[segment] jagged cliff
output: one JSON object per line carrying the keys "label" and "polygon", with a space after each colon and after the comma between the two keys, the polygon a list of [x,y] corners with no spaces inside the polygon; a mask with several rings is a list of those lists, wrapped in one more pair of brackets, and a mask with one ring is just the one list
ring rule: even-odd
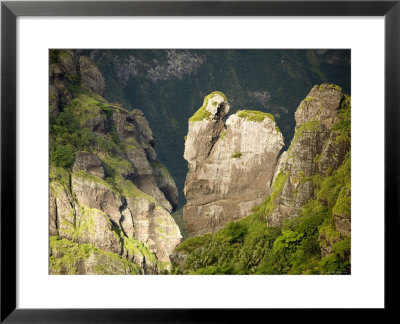
{"label": "jagged cliff", "polygon": [[283,185],[282,191],[275,200],[277,206],[268,218],[268,224],[273,225],[282,225],[283,221],[298,216],[302,207],[314,194],[314,185],[311,177],[318,175],[323,176],[328,175],[342,164],[350,148],[350,141],[340,137],[341,133],[332,126],[338,123],[341,104],[346,104],[341,88],[337,86],[325,84],[313,88],[297,109],[295,115],[296,124],[294,137],[291,142],[289,149],[282,154],[276,167],[275,178],[280,174],[287,178]]}
{"label": "jagged cliff", "polygon": [[116,274],[159,273],[169,268],[171,252],[181,239],[180,231],[170,213],[176,208],[178,196],[176,185],[169,173],[159,161],[154,148],[155,143],[152,132],[146,119],[140,110],[128,111],[118,104],[108,102],[102,97],[105,87],[104,78],[95,64],[86,56],[77,57],[75,52],[68,50],[52,50],[50,54],[50,83],[49,87],[50,129],[50,274]]}
{"label": "jagged cliff", "polygon": [[324,84],[314,87],[300,104],[295,113],[296,126],[295,135],[291,142],[289,149],[280,156],[275,172],[274,181],[280,176],[281,192],[276,192],[275,197],[268,212],[267,221],[270,226],[282,226],[284,222],[299,216],[310,199],[317,198],[318,203],[323,206],[332,208],[332,216],[331,223],[322,226],[319,235],[319,240],[322,257],[331,254],[333,244],[350,236],[351,221],[350,216],[351,187],[350,182],[350,98],[342,93],[342,89],[338,86],[331,84]]}
{"label": "jagged cliff", "polygon": [[273,116],[269,114],[255,111],[242,110],[231,116],[225,122],[224,118],[230,109],[226,96],[219,92],[213,92],[205,98],[203,105],[189,121],[188,134],[185,143],[184,158],[188,161],[189,171],[186,179],[184,191],[187,201],[184,210],[184,217],[187,231],[190,236],[213,232],[221,228],[227,221],[240,219],[247,215],[253,207],[259,205],[270,192],[274,169],[279,153],[283,146],[283,137],[276,125]]}
{"label": "jagged cliff", "polygon": [[[351,141],[351,104],[350,97],[343,94],[341,87],[331,84],[322,84],[314,87],[300,104],[295,113],[296,125],[295,134],[287,151],[282,153],[277,161],[276,159],[282,144],[279,132],[274,133],[271,120],[263,133],[253,122],[252,127],[241,129],[243,134],[231,137],[230,149],[253,147],[249,145],[239,147],[235,145],[235,138],[243,142],[246,135],[251,135],[249,140],[268,143],[259,153],[271,152],[268,165],[259,164],[256,154],[246,162],[251,168],[255,165],[262,165],[266,170],[262,177],[257,178],[259,188],[263,185],[266,189],[263,201],[242,219],[234,222],[227,222],[222,228],[215,232],[209,227],[211,233],[190,238],[176,248],[173,256],[175,273],[225,274],[285,274],[350,273],[351,211],[351,159],[350,155]],[[191,187],[200,178],[208,191],[201,190],[197,198],[194,191],[187,204],[197,203],[200,208],[198,214],[192,213],[184,219],[191,224],[201,224],[205,222],[200,219],[193,221],[195,217],[207,219],[207,215],[202,213],[202,194],[206,193],[205,197],[210,197],[214,194],[215,201],[207,201],[208,205],[218,204],[222,189],[229,191],[221,185],[223,177],[215,177],[216,172],[212,173],[215,161],[210,159],[220,139],[210,130],[209,136],[199,136],[208,132],[193,123],[189,123],[189,132],[185,149],[185,157],[189,162],[189,172],[185,187]],[[210,117],[215,116],[210,109],[201,114],[203,122],[210,129],[220,129],[222,123],[217,117],[217,123]],[[239,119],[241,115],[254,120],[260,113],[245,111],[227,118],[234,121]],[[188,146],[195,145],[196,141],[201,141],[203,152],[212,152],[203,154],[188,154],[193,150],[187,150]],[[217,166],[225,171],[221,173],[231,177],[230,169],[232,164],[224,155],[225,160],[220,160],[227,166]],[[248,188],[248,183],[243,183],[242,187],[236,186],[234,191],[245,193]],[[240,180],[236,177],[223,181],[237,185]],[[231,157],[243,157],[238,150]],[[214,143],[210,150],[205,143]],[[191,134],[197,136],[189,142]],[[227,98],[223,98],[219,102],[225,103]],[[195,185],[192,191],[201,186]]]}

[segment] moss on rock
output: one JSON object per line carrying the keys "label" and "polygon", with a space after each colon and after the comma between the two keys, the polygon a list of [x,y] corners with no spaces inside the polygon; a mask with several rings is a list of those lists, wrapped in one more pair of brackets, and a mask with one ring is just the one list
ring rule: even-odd
{"label": "moss on rock", "polygon": [[272,114],[259,111],[251,110],[240,110],[236,112],[236,115],[241,118],[245,118],[250,121],[258,122],[262,122],[265,118],[266,117],[270,118],[271,120],[275,122],[274,116]]}
{"label": "moss on rock", "polygon": [[216,95],[220,95],[226,102],[227,100],[227,99],[226,95],[219,91],[214,91],[205,97],[202,105],[189,120],[191,122],[195,122],[203,120],[208,119],[210,118],[211,114],[206,108],[208,105],[209,100]]}
{"label": "moss on rock", "polygon": [[125,259],[114,253],[102,251],[91,244],[79,244],[66,239],[63,239],[57,236],[50,236],[50,247],[49,270],[50,274],[135,274],[140,274],[139,267],[135,264]]}

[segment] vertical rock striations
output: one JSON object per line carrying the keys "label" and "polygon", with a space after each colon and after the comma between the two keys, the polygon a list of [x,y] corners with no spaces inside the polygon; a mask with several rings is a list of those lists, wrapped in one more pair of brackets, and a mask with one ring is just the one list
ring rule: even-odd
{"label": "vertical rock striations", "polygon": [[272,115],[256,111],[242,110],[229,117],[225,122],[224,118],[229,110],[229,105],[226,97],[221,92],[213,92],[205,98],[202,106],[189,121],[189,129],[185,144],[184,158],[188,161],[189,169],[186,180],[184,191],[187,201],[184,210],[184,217],[188,234],[192,236],[213,232],[221,228],[227,221],[240,219],[249,214],[251,209],[261,203],[264,198],[270,193],[272,180],[278,155],[284,144],[282,135],[275,123]]}

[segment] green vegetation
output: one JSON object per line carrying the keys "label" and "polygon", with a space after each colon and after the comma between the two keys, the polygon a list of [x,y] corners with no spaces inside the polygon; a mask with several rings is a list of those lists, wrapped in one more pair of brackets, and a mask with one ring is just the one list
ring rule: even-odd
{"label": "green vegetation", "polygon": [[59,54],[60,50],[49,50],[49,64],[59,63]]}
{"label": "green vegetation", "polygon": [[275,122],[274,116],[272,114],[259,111],[249,110],[240,110],[238,111],[237,111],[236,115],[241,118],[245,118],[250,121],[261,122],[267,117],[271,119],[271,120]]}
{"label": "green vegetation", "polygon": [[285,173],[281,172],[277,175],[272,187],[272,191],[271,195],[266,198],[261,205],[255,208],[254,207],[254,211],[261,215],[263,217],[267,218],[276,208],[275,199],[279,196],[282,191],[285,184],[288,178],[289,174],[288,172]]}
{"label": "green vegetation", "polygon": [[56,147],[55,148],[50,157],[50,161],[56,166],[64,168],[71,168],[75,160],[75,156],[76,150],[71,144],[67,144],[65,145],[60,145]]}
{"label": "green vegetation", "polygon": [[335,143],[337,144],[341,142],[346,142],[350,143],[351,139],[351,97],[345,94],[342,100],[340,109],[339,114],[339,121],[333,126],[332,130],[336,131],[337,133],[336,140],[335,138]]}
{"label": "green vegetation", "polygon": [[[208,102],[213,96],[218,94],[219,95],[223,97],[225,101],[227,101],[227,97],[222,92],[218,91],[214,91],[205,97],[202,105],[189,120],[191,122],[195,122],[207,119],[211,116],[211,113],[205,108],[208,106]],[[216,103],[217,102],[213,102],[214,107]]]}
{"label": "green vegetation", "polygon": [[157,264],[158,262],[156,255],[149,250],[149,248],[139,241],[134,238],[131,238],[123,237],[123,244],[124,252],[125,250],[128,254],[128,259],[133,257],[137,255],[139,256],[143,256],[146,258],[146,262],[148,263]]}
{"label": "green vegetation", "polygon": [[225,138],[226,134],[226,130],[224,130],[220,135],[220,139],[223,140]]}
{"label": "green vegetation", "polygon": [[320,122],[317,120],[312,120],[314,121],[306,122],[302,123],[298,129],[297,129],[295,134],[291,143],[291,146],[296,143],[307,133],[311,133],[319,131],[321,126],[320,127]]}
{"label": "green vegetation", "polygon": [[151,164],[152,167],[160,170],[164,177],[168,179],[173,180],[173,178],[166,167],[160,162],[158,161],[152,161]]}
{"label": "green vegetation", "polygon": [[157,204],[157,202],[154,197],[151,196],[145,193],[139,189],[129,180],[127,180],[120,175],[117,175],[113,177],[106,178],[106,180],[114,189],[116,191],[120,194],[128,198],[145,198],[150,201],[156,204]]}
{"label": "green vegetation", "polygon": [[80,178],[93,182],[100,184],[108,188],[114,192],[114,193],[118,194],[118,191],[108,182],[98,177],[83,170],[79,170],[81,171],[74,172],[70,175],[73,177],[77,177]]}
{"label": "green vegetation", "polygon": [[61,167],[56,167],[52,165],[50,165],[50,174],[49,172],[50,183],[56,183],[60,185],[64,188],[68,190],[69,190],[70,186],[70,173],[68,170]]}
{"label": "green vegetation", "polygon": [[116,140],[115,134],[111,131],[105,135],[96,134],[85,124],[88,120],[102,118],[106,119],[105,112],[97,105],[101,103],[86,95],[79,95],[79,98],[71,100],[71,105],[67,105],[59,114],[57,118],[50,119],[50,161],[53,165],[69,169],[73,165],[76,152],[80,151],[113,153],[114,154],[122,154],[123,150],[123,145]]}
{"label": "green vegetation", "polygon": [[135,171],[134,172],[134,167],[132,163],[129,161],[119,156],[112,155],[106,154],[108,155],[105,155],[101,158],[105,172],[106,178],[110,177],[113,178],[119,175],[125,175],[123,176],[133,175]]}
{"label": "green vegetation", "polygon": [[350,184],[345,185],[347,186],[341,188],[338,198],[335,205],[332,210],[333,214],[340,215],[350,215],[351,211],[351,207]]}
{"label": "green vegetation", "polygon": [[310,97],[308,96],[303,100],[308,103],[316,99],[314,97]]}
{"label": "green vegetation", "polygon": [[232,154],[231,157],[232,158],[239,158],[243,155],[242,154],[241,152],[236,152]]}
{"label": "green vegetation", "polygon": [[319,263],[320,272],[323,274],[346,274],[350,273],[351,261],[351,257],[350,253],[351,249],[351,241],[350,237],[335,243],[332,247],[332,253],[326,257],[322,259]]}
{"label": "green vegetation", "polygon": [[304,172],[300,171],[298,171],[297,175],[293,174],[291,175],[291,179],[292,183],[298,184],[296,183],[302,182],[302,181],[304,177]]}
{"label": "green vegetation", "polygon": [[107,119],[111,118],[113,115],[114,110],[110,105],[103,103],[99,103],[99,106],[105,115]]}
{"label": "green vegetation", "polygon": [[105,252],[97,248],[90,244],[78,244],[66,239],[62,239],[57,236],[50,236],[50,247],[51,253],[49,262],[52,275],[53,274],[78,274],[78,267],[82,267],[85,261],[92,257],[99,261],[93,268],[88,270],[94,274],[115,274],[117,269],[122,274],[140,274],[139,269],[137,265],[128,261],[113,253],[109,252]]}
{"label": "green vegetation", "polygon": [[49,50],[49,63],[52,64],[56,63],[60,63],[61,59],[64,58],[64,59],[67,58],[67,59],[71,58],[71,54],[68,50],[64,50],[54,49],[53,50]]}
{"label": "green vegetation", "polygon": [[210,119],[208,118],[212,115],[211,114],[207,109],[206,111],[206,106],[203,106],[197,110],[195,114],[188,120],[191,122],[195,122],[200,121],[206,119]]}

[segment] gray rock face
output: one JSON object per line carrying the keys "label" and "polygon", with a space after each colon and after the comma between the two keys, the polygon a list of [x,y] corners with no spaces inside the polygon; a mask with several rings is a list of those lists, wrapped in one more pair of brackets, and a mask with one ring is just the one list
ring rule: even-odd
{"label": "gray rock face", "polygon": [[65,238],[69,239],[73,239],[73,231],[71,231],[71,227],[75,221],[75,217],[76,213],[74,200],[69,190],[57,182],[51,180],[50,185],[50,193],[49,197],[50,211],[49,209],[50,217],[50,235],[59,235]]}
{"label": "gray rock face", "polygon": [[154,251],[160,261],[170,261],[169,256],[173,250],[179,243],[182,236],[181,235],[178,227],[169,212],[153,201],[144,196],[128,197],[127,200],[127,206],[132,215],[135,226],[134,232],[135,238],[142,242],[149,244],[150,248]]}
{"label": "gray rock face", "polygon": [[[145,193],[153,197],[165,208],[170,212],[176,207],[177,199],[173,194],[178,192],[174,181],[171,177],[167,179],[164,173],[160,174],[156,166],[163,168],[161,164],[157,159],[157,155],[154,149],[154,137],[147,120],[144,116],[143,112],[137,109],[131,112],[125,110],[118,107],[112,117],[112,125],[116,130],[121,141],[125,143],[125,158],[129,160],[134,166],[134,173],[128,176],[139,189]],[[166,186],[167,180],[169,185]]]}
{"label": "gray rock face", "polygon": [[[126,260],[114,255],[92,248],[86,247],[86,251],[82,251],[77,243],[68,241],[58,238],[52,238],[49,251],[50,263],[52,265],[49,270],[49,275],[56,274],[60,275],[71,274],[80,274],[97,275],[101,274],[116,275],[137,274],[141,271],[138,266],[131,264]],[[61,260],[66,257],[69,262],[57,262]]]}
{"label": "gray rock face", "polygon": [[[50,202],[50,235],[56,235],[80,243],[89,243],[102,250],[129,257],[129,242],[124,244],[125,238],[132,238],[148,246],[160,262],[170,262],[169,256],[175,247],[180,242],[181,236],[179,229],[169,212],[164,208],[152,197],[147,195],[138,189],[126,196],[122,196],[115,192],[106,182],[95,176],[80,171],[72,174],[71,181],[71,192],[56,181],[51,181]],[[147,274],[156,269],[157,265],[148,263],[153,261],[144,259],[140,251],[130,258],[146,267]]]}
{"label": "gray rock face", "polygon": [[71,177],[71,188],[73,193],[74,193],[79,204],[104,211],[114,222],[118,224],[121,217],[120,210],[122,203],[118,194],[105,182],[100,182],[94,177],[87,178],[79,173],[73,173]]}
{"label": "gray rock face", "polygon": [[[132,164],[131,168],[120,169],[120,174],[126,183],[120,186],[131,188],[123,195],[113,189],[111,185],[103,180],[106,176],[102,160],[95,153],[77,152],[70,181],[70,188],[66,188],[56,181],[51,181],[50,206],[50,235],[56,235],[80,243],[89,243],[102,250],[118,254],[140,265],[143,273],[157,273],[159,269],[156,260],[163,262],[170,262],[169,256],[182,237],[178,227],[170,214],[172,206],[157,184],[155,175],[157,174],[158,183],[163,184],[163,189],[169,190],[172,194],[168,197],[176,206],[177,194],[176,186],[172,178],[168,178],[166,169],[157,161],[157,156],[153,148],[154,140],[150,128],[141,111],[136,110],[132,113],[117,108],[111,119],[121,141],[126,142],[126,150],[124,158]],[[124,237],[142,242],[153,252],[155,256],[147,255],[142,248],[137,247],[138,251],[131,255],[132,242],[126,243]],[[91,273],[90,267],[81,270],[85,273]],[[120,237],[115,234],[121,231]]]}
{"label": "gray rock face", "polygon": [[67,74],[71,76],[75,76],[77,73],[76,63],[73,51],[71,50],[62,50],[59,56],[59,63],[62,71]]}
{"label": "gray rock face", "polygon": [[87,172],[102,179],[104,179],[104,168],[100,159],[96,154],[84,152],[78,152],[75,157],[75,160],[73,168],[73,172],[81,171],[82,170]]}
{"label": "gray rock face", "polygon": [[75,239],[78,243],[88,243],[92,244],[103,251],[116,253],[117,254],[121,254],[122,250],[121,244],[119,239],[113,232],[113,226],[110,220],[110,216],[101,210],[94,208],[89,208],[84,205],[79,205],[81,206],[76,214],[75,227],[77,233]]}
{"label": "gray rock face", "polygon": [[189,237],[215,231],[221,228],[227,221],[239,219],[245,216],[270,193],[273,175],[279,152],[284,145],[282,135],[270,115],[259,112],[243,111],[229,117],[225,124],[224,118],[229,110],[229,105],[225,97],[218,93],[206,97],[204,108],[208,117],[203,119],[189,122],[189,129],[185,146],[184,158],[188,161],[189,169],[186,180],[184,191],[187,201],[184,210],[184,217]]}
{"label": "gray rock face", "polygon": [[89,58],[85,56],[81,56],[79,59],[80,72],[82,81],[82,87],[86,90],[92,91],[102,96],[104,94],[105,86],[105,82],[103,77],[100,71],[96,65]]}
{"label": "gray rock face", "polygon": [[333,85],[323,84],[313,88],[304,100],[300,104],[295,114],[296,124],[295,134],[288,151],[282,154],[275,172],[274,181],[279,173],[287,175],[282,191],[275,200],[276,208],[267,219],[268,224],[274,226],[281,226],[285,219],[291,219],[298,216],[302,207],[314,194],[314,184],[306,178],[319,174],[323,176],[335,169],[341,164],[350,148],[350,142],[336,142],[336,132],[331,128],[337,121],[343,94],[340,88]]}

